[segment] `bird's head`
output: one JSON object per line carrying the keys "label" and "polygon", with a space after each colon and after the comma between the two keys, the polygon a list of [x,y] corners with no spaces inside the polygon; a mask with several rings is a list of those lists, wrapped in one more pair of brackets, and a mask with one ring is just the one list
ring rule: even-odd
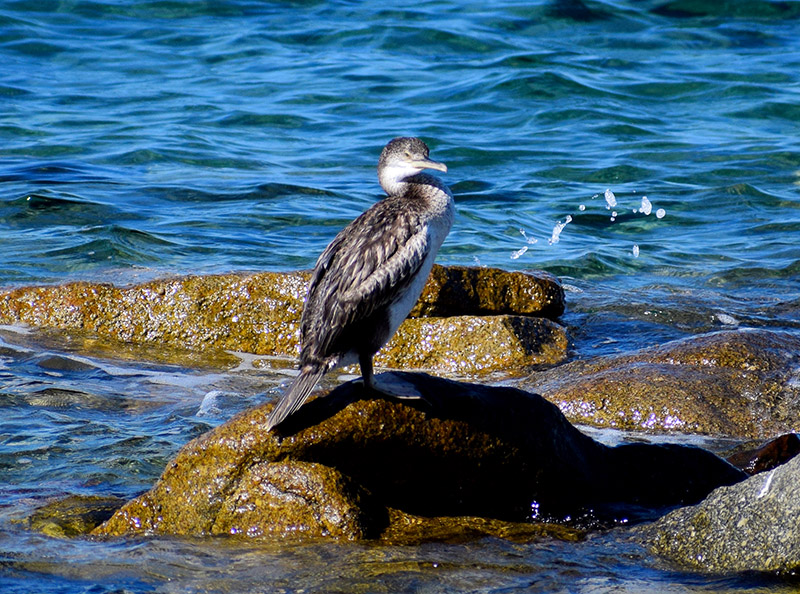
{"label": "bird's head", "polygon": [[390,189],[407,178],[415,175],[426,169],[432,169],[447,172],[446,164],[429,159],[429,147],[420,139],[412,137],[398,137],[390,141],[384,148],[381,154],[378,165],[378,174],[381,184],[388,193],[393,193]]}

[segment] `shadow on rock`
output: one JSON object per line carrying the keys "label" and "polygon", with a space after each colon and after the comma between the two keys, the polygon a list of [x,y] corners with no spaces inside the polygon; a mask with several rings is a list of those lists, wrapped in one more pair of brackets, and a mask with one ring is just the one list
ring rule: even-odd
{"label": "shadow on rock", "polygon": [[392,533],[399,517],[453,518],[466,516],[516,522],[581,515],[588,509],[602,511],[696,503],[716,487],[741,481],[746,475],[713,454],[691,446],[634,444],[611,448],[594,441],[573,427],[554,405],[539,396],[513,388],[462,383],[418,373],[395,373],[378,375],[379,381],[392,383],[422,397],[416,400],[376,398],[358,382],[350,382],[308,403],[277,432],[264,430],[270,404],[247,411],[184,447],[152,490],[125,505],[95,533],[117,535],[134,533],[283,535],[293,533],[350,538],[366,538]]}

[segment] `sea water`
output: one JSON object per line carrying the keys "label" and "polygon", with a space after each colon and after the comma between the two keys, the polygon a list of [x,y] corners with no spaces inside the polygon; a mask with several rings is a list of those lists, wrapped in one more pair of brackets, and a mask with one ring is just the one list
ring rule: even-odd
{"label": "sea water", "polygon": [[[439,263],[547,270],[561,277],[568,291],[566,322],[578,356],[622,352],[717,328],[763,326],[797,332],[800,307],[800,3],[763,1],[446,1],[409,3],[230,0],[7,0],[0,10],[0,287],[85,279],[126,284],[169,275],[308,268],[339,229],[381,197],[374,170],[382,146],[395,135],[420,135],[450,170],[443,176],[456,197],[457,220],[439,255]],[[69,494],[133,496],[149,487],[179,446],[238,411],[272,397],[281,378],[84,357],[62,343],[45,348],[14,329],[4,329],[0,358],[0,592],[329,592],[333,591],[406,592],[641,592],[779,591],[792,586],[762,578],[697,576],[657,562],[612,530],[579,542],[516,543],[495,539],[401,547],[322,543],[264,545],[175,539],[65,541],[34,534],[17,522],[39,504]]]}

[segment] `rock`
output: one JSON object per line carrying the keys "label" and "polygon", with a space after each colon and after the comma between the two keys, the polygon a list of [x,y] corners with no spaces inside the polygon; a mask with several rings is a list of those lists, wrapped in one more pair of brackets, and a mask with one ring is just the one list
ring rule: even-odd
{"label": "rock", "polygon": [[27,520],[27,524],[31,529],[55,538],[65,538],[85,535],[112,516],[115,511],[122,507],[124,501],[114,497],[86,496],[73,495],[53,502],[36,509]]}
{"label": "rock", "polygon": [[565,328],[549,319],[521,316],[495,315],[491,316],[460,316],[441,318],[410,318],[405,321],[383,349],[374,358],[375,365],[383,368],[435,370],[439,373],[462,376],[480,376],[492,372],[500,372],[508,376],[519,375],[532,365],[552,365],[562,361],[567,357],[568,339]]}
{"label": "rock", "polygon": [[504,314],[542,317],[554,320],[563,314],[565,306],[564,290],[558,280],[553,276],[543,271],[520,272],[489,268],[458,266],[443,266],[435,265],[418,303],[410,313],[410,317],[445,317],[461,315],[488,316]]}
{"label": "rock", "polygon": [[783,435],[753,447],[748,447],[746,443],[737,448],[735,452],[727,453],[725,457],[728,462],[750,475],[770,470],[788,461],[800,453],[800,436],[794,433]]}
{"label": "rock", "polygon": [[582,510],[622,504],[659,506],[698,501],[716,486],[740,481],[746,476],[713,454],[691,447],[636,444],[608,448],[572,427],[555,406],[538,396],[512,388],[484,386],[441,379],[418,373],[385,373],[377,379],[423,399],[376,399],[356,381],[341,385],[328,394],[310,401],[281,427],[281,434],[264,430],[271,403],[248,411],[184,446],[151,490],[128,503],[94,533],[109,535],[153,533],[195,535],[225,533],[264,536],[301,532],[350,539],[401,533],[412,540],[421,536],[392,525],[409,517],[441,518],[439,526],[448,525],[446,517],[465,516],[514,522],[575,514]]}
{"label": "rock", "polygon": [[675,510],[651,525],[638,529],[638,534],[654,553],[691,567],[714,572],[756,571],[795,574],[800,568],[800,457],[795,457],[789,462],[770,471],[755,475],[736,485],[719,488],[700,504]]}
{"label": "rock", "polygon": [[734,330],[703,335],[669,343],[628,355],[573,362],[530,376],[518,384],[521,388],[538,391],[553,402],[574,422],[626,430],[688,433],[761,439],[800,430],[800,339],[793,335],[765,330]]}
{"label": "rock", "polygon": [[374,501],[369,492],[334,468],[314,463],[294,461],[292,462],[258,463],[248,468],[238,480],[236,487],[223,504],[211,528],[211,534],[245,534],[249,537],[293,533],[309,536],[363,538],[376,536],[389,524],[386,510]]}
{"label": "rock", "polygon": [[582,540],[587,531],[560,523],[527,522],[513,522],[494,519],[468,516],[432,517],[415,516],[395,509],[389,509],[389,526],[380,536],[380,543],[409,546],[426,542],[473,542],[478,539],[489,536],[515,542],[530,542],[543,538],[574,542]]}
{"label": "rock", "polygon": [[[299,352],[299,325],[309,272],[225,275],[159,280],[127,288],[81,282],[57,286],[19,288],[0,295],[0,324],[24,323],[39,328],[79,330],[126,343],[155,344],[161,348],[200,349],[207,351],[230,350],[264,355],[295,357]],[[564,309],[563,290],[556,279],[544,273],[531,274],[479,268],[436,266],[413,315],[422,317],[409,319],[376,359],[378,365],[395,368],[407,366],[420,367],[447,373],[482,374],[499,371],[519,374],[525,366],[558,363],[566,357],[567,339],[564,328],[545,318],[530,316],[558,316]]]}

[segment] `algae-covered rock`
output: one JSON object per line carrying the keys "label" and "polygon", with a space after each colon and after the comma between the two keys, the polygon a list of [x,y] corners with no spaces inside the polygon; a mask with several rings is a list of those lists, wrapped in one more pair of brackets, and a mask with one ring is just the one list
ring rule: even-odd
{"label": "algae-covered rock", "polygon": [[543,271],[521,272],[490,268],[459,266],[437,266],[433,269],[418,303],[410,313],[410,317],[446,317],[458,315],[494,315],[503,314],[536,316],[555,320],[564,313],[565,301],[563,288],[555,277]]}
{"label": "algae-covered rock", "polygon": [[424,369],[446,374],[465,376],[476,376],[495,371],[501,371],[508,375],[519,375],[532,365],[552,365],[562,361],[567,357],[568,339],[565,328],[549,319],[521,316],[498,315],[494,316],[459,316],[443,318],[410,318],[405,321],[383,349],[374,358],[375,365],[382,367],[400,369]]}
{"label": "algae-covered rock", "polygon": [[[357,538],[381,533],[396,534],[389,509],[420,517],[470,516],[518,522],[535,517],[561,517],[598,504],[666,505],[699,500],[714,487],[740,480],[746,475],[709,453],[690,447],[633,445],[609,448],[592,440],[568,423],[556,407],[539,396],[514,389],[455,382],[417,373],[379,374],[378,379],[423,398],[399,400],[376,398],[355,381],[340,386],[327,395],[310,401],[280,427],[282,434],[264,429],[271,404],[249,410],[184,447],[151,490],[127,504],[99,529],[96,534],[210,534],[223,532],[257,536],[297,533]],[[420,536],[401,530],[408,538]]]}
{"label": "algae-covered rock", "polygon": [[544,538],[575,542],[585,538],[586,531],[561,523],[531,522],[517,522],[470,516],[449,516],[427,517],[409,514],[396,509],[389,509],[389,524],[380,537],[382,544],[395,544],[406,545],[427,542],[470,542],[483,537],[492,536],[515,542],[529,542]]}
{"label": "algae-covered rock", "polygon": [[124,501],[114,497],[86,496],[73,495],[50,503],[35,510],[27,520],[28,525],[31,529],[55,538],[67,538],[87,534],[112,516],[115,511],[122,507]]}
{"label": "algae-covered rock", "polygon": [[272,463],[259,463],[247,468],[244,474],[238,478],[237,486],[221,507],[211,528],[213,534],[244,534],[250,537],[258,537],[273,534],[297,533],[305,536],[363,538],[377,535],[389,524],[385,509],[375,502],[367,491],[334,468],[308,462],[287,461]]}
{"label": "algae-covered rock", "polygon": [[767,472],[754,475],[744,482],[715,490],[700,504],[673,511],[655,523],[640,530],[640,534],[653,552],[690,567],[716,572],[756,571],[790,573],[795,574],[800,568],[800,457],[796,457],[785,464]]}
{"label": "algae-covered rock", "polygon": [[574,422],[628,430],[649,430],[661,432],[678,432],[763,439],[800,429],[800,339],[793,335],[765,330],[740,330],[719,332],[686,339],[643,350],[635,354],[572,362],[555,369],[534,374],[520,383],[523,388],[538,391],[554,403]]}
{"label": "algae-covered rock", "polygon": [[[39,328],[79,330],[126,343],[156,344],[165,348],[238,351],[273,356],[297,356],[299,352],[299,323],[310,273],[237,274],[158,280],[127,288],[81,282],[57,286],[19,288],[0,295],[0,324],[24,323]],[[453,373],[479,374],[502,370],[518,373],[523,366],[558,363],[566,357],[567,341],[564,328],[545,318],[520,316],[557,316],[564,310],[563,290],[556,279],[544,273],[531,274],[479,268],[436,266],[413,315],[425,317],[408,320],[376,360],[378,365],[395,368],[409,366]]]}

